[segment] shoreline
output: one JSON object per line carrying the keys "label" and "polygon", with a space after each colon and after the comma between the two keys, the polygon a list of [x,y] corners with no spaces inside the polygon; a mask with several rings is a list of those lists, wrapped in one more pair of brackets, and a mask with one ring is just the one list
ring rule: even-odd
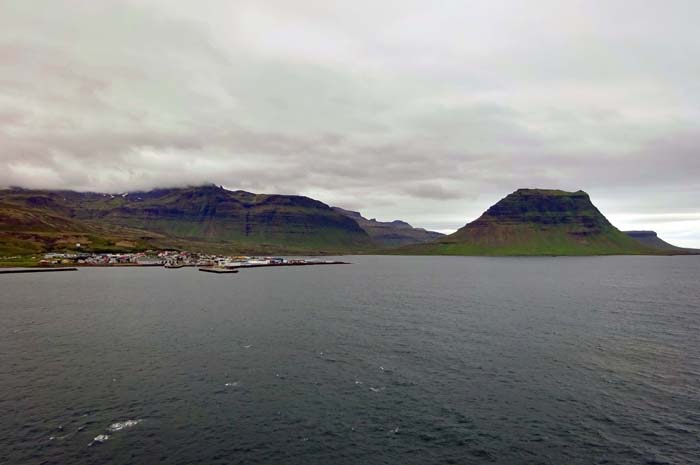
{"label": "shoreline", "polygon": [[[674,251],[665,253],[645,254],[597,254],[585,255],[581,254],[571,255],[545,254],[519,254],[497,255],[485,254],[473,255],[451,254],[385,253],[353,254],[345,256],[385,256],[426,257],[477,257],[500,258],[560,258],[564,257],[581,258],[621,256],[652,257],[659,257],[700,256],[700,250],[689,250],[680,252]],[[134,267],[155,267],[168,268],[161,264],[150,263],[146,264],[130,263],[75,263],[47,265],[42,265],[38,263],[16,262],[4,263],[0,260],[0,273],[7,273],[14,269],[22,269],[26,272],[33,270],[51,271],[69,268],[102,268],[121,267],[125,268]],[[351,264],[350,262],[338,261],[329,261],[326,262],[284,263],[262,264],[238,265],[233,268],[246,268],[317,265],[344,264]],[[174,268],[186,268],[211,267],[208,265],[183,264]]]}
{"label": "shoreline", "polygon": [[[142,267],[171,269],[163,265],[157,264],[148,264],[144,265],[134,264],[80,264],[73,266],[56,266],[42,267],[38,266],[18,267],[8,267],[4,269],[0,266],[0,274],[30,273],[47,272],[72,271],[77,271],[81,268],[138,268]],[[316,266],[321,265],[347,265],[351,262],[335,261],[330,262],[290,263],[256,264],[242,265],[226,268],[218,268],[210,266],[188,264],[179,266],[172,269],[187,268],[196,268],[200,271],[205,271],[217,273],[232,273],[245,268],[282,267]]]}

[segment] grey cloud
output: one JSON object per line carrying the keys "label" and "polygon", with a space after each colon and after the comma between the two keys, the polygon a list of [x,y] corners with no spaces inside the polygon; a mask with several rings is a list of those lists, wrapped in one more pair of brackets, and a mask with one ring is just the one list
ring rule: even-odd
{"label": "grey cloud", "polygon": [[441,184],[432,182],[419,182],[412,186],[405,187],[405,192],[415,197],[426,199],[432,199],[436,200],[447,199],[457,199],[462,197],[464,195],[458,190],[449,188]]}
{"label": "grey cloud", "polygon": [[[695,1],[644,2],[620,1],[496,0],[469,3],[447,0],[428,9],[418,0],[372,2],[211,0],[196,3],[171,0],[63,0],[49,3],[32,0],[4,1],[0,18],[0,185],[116,191],[209,182],[256,191],[305,194],[382,219],[402,218],[417,226],[457,229],[510,191],[520,187],[549,187],[587,190],[615,223],[642,230],[655,214],[698,214],[700,193],[700,86],[697,81],[700,40],[692,20],[700,11]],[[691,220],[683,230],[670,219],[653,223],[689,244],[700,246],[700,234]]]}
{"label": "grey cloud", "polygon": [[689,222],[700,222],[700,214],[696,213],[687,214],[677,213],[670,213],[666,214],[635,215],[633,219],[651,224],[656,223],[666,223]]}

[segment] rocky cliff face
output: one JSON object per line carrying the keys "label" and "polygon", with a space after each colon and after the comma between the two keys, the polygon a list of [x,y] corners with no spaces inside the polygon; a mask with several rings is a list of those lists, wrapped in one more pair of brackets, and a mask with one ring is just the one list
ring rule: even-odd
{"label": "rocky cliff face", "polygon": [[399,220],[388,222],[381,222],[374,219],[368,219],[364,217],[358,212],[346,210],[338,207],[333,207],[334,210],[356,221],[361,228],[366,231],[375,243],[379,246],[388,248],[430,242],[444,236],[440,233],[426,230],[422,228],[415,228],[406,222]]}
{"label": "rocky cliff face", "polygon": [[506,197],[488,209],[481,217],[457,231],[453,236],[458,237],[465,234],[469,235],[481,228],[488,228],[493,225],[501,227],[514,226],[542,229],[552,229],[556,227],[565,227],[569,234],[582,236],[599,234],[613,227],[597,208],[592,203],[587,193],[582,191],[568,192],[557,190],[527,189],[520,189]]}

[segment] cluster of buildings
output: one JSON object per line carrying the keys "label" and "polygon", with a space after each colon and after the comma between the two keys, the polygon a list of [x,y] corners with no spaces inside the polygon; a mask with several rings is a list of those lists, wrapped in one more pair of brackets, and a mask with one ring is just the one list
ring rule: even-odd
{"label": "cluster of buildings", "polygon": [[184,266],[194,266],[232,268],[250,266],[259,266],[300,263],[305,261],[275,257],[260,257],[213,255],[178,251],[147,251],[135,253],[90,253],[82,252],[46,253],[38,264],[43,265],[84,265],[103,266],[116,265],[180,267]]}
{"label": "cluster of buildings", "polygon": [[150,251],[139,253],[102,253],[70,252],[60,253],[58,252],[46,253],[38,264],[42,265],[70,264],[93,265],[140,265],[144,266],[151,265],[164,265],[165,261],[160,253]]}

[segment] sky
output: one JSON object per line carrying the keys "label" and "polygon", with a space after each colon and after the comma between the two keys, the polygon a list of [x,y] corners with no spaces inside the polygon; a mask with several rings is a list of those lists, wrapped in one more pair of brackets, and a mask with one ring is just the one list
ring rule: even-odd
{"label": "sky", "polygon": [[700,65],[699,2],[695,0],[421,0],[262,0],[0,0],[0,187],[14,186],[116,192],[209,183],[255,192],[305,195],[382,220],[402,219],[421,227],[449,233],[478,217],[483,210],[518,188],[555,188],[587,191],[596,205],[620,229],[651,229],[673,244],[700,248]]}

